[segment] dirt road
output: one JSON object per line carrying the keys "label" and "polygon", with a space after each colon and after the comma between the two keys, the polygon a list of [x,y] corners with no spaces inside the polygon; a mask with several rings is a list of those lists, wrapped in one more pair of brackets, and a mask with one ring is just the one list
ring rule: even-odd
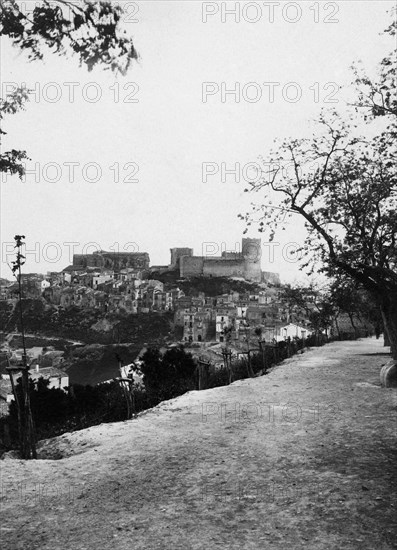
{"label": "dirt road", "polygon": [[334,343],[293,358],[276,367],[268,376],[237,382],[228,387],[191,393],[163,404],[131,421],[99,426],[52,440],[46,447],[47,456],[69,456],[60,460],[22,461],[8,458],[0,462],[2,490],[1,545],[3,549],[82,550],[139,550],[253,549],[382,550],[397,548],[397,390],[379,387],[379,368],[387,360],[381,340],[369,339],[356,342]]}

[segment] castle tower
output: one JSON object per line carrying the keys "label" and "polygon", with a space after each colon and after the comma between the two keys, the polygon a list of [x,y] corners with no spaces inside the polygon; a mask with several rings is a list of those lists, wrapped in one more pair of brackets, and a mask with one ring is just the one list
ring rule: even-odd
{"label": "castle tower", "polygon": [[180,259],[183,256],[193,256],[193,249],[189,248],[171,248],[170,251],[171,255],[171,259],[170,268],[174,268],[179,267]]}
{"label": "castle tower", "polygon": [[251,280],[257,282],[261,282],[261,255],[262,257],[261,238],[242,238],[242,255],[244,259],[244,275],[247,280]]}

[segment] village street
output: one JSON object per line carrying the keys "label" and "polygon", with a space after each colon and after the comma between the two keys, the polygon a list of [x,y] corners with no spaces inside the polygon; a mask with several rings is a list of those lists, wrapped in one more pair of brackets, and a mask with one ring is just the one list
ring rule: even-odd
{"label": "village street", "polygon": [[388,360],[382,340],[371,339],[333,343],[296,356],[273,369],[267,376],[236,382],[230,386],[190,393],[161,405],[128,422],[102,425],[59,437],[45,445],[41,456],[67,456],[59,460],[22,461],[9,458],[0,461],[2,490],[1,511],[1,545],[3,550],[134,549],[150,550],[249,549],[383,550],[397,548],[397,390],[380,388],[379,377],[380,366]]}

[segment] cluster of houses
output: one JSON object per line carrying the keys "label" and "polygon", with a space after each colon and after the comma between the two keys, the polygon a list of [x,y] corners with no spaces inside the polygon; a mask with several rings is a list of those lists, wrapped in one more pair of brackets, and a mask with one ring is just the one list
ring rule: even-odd
{"label": "cluster of houses", "polygon": [[[287,302],[277,274],[263,272],[254,286],[255,291],[231,292],[211,297],[200,291],[188,296],[178,286],[178,278],[170,278],[176,283],[164,283],[154,277],[172,270],[181,277],[183,269],[189,264],[191,271],[199,260],[204,262],[203,258],[194,257],[191,249],[171,249],[171,265],[149,267],[149,257],[147,253],[125,253],[117,255],[99,251],[91,255],[75,255],[72,264],[60,272],[50,272],[46,275],[36,274],[22,274],[23,298],[40,299],[59,308],[98,309],[105,315],[110,312],[134,314],[169,313],[173,315],[176,336],[173,345],[178,345],[182,341],[195,357],[211,362],[215,367],[223,364],[223,354],[226,344],[233,355],[237,357],[258,346],[258,341],[271,344],[296,337],[304,340],[312,334],[309,319],[310,313],[315,310],[316,294],[308,291],[304,298],[305,308]],[[64,352],[50,348],[33,347],[27,350],[26,361],[30,368],[30,376],[35,381],[41,378],[48,380],[49,388],[57,388],[67,391],[70,379],[62,367]],[[6,414],[13,397],[10,373],[13,372],[15,382],[20,374],[18,367],[24,366],[23,349],[12,350],[6,341],[0,352],[0,415]],[[19,284],[2,279],[0,283],[0,299],[16,304],[19,298]],[[121,380],[133,377],[136,383],[142,382],[138,358],[135,363],[120,367]],[[218,262],[224,270],[235,268],[228,265],[229,259],[227,255],[210,262],[213,269],[219,269]],[[351,331],[342,314],[338,320],[338,331]],[[233,262],[243,263],[247,272],[247,253]],[[212,277],[211,272],[201,276]],[[366,335],[370,328],[364,326]]]}
{"label": "cluster of houses", "polygon": [[[290,306],[280,300],[280,285],[262,281],[257,287],[263,289],[254,294],[233,292],[228,294],[214,297],[201,293],[197,296],[185,296],[184,292],[175,284],[165,284],[161,281],[154,279],[155,273],[149,265],[149,257],[147,253],[130,253],[114,254],[98,251],[90,255],[75,255],[72,264],[60,272],[49,272],[46,276],[38,274],[22,274],[24,298],[42,298],[48,303],[62,308],[77,307],[82,309],[97,308],[105,314],[109,312],[135,314],[155,312],[173,312],[175,317],[175,325],[183,328],[182,340],[186,343],[213,341],[221,343],[225,341],[226,335],[236,341],[246,340],[253,329],[260,328],[264,339],[273,339],[278,340],[295,336],[304,338],[310,334],[307,317],[301,311],[291,310]],[[14,283],[1,284],[3,300],[18,300],[19,286]],[[185,249],[171,249],[172,264],[168,269],[173,269],[178,266],[179,257],[175,260],[176,252],[186,253]]]}
{"label": "cluster of houses", "polygon": [[[42,298],[50,304],[64,308],[74,307],[99,309],[105,314],[109,312],[123,312],[131,314],[173,312],[175,325],[183,328],[183,341],[187,343],[211,341],[224,342],[226,338],[225,331],[235,341],[246,340],[248,333],[259,327],[262,331],[264,339],[284,339],[289,336],[303,338],[307,337],[310,333],[307,316],[286,304],[280,298],[280,288],[276,285],[261,283],[258,288],[263,288],[254,294],[233,292],[214,297],[201,293],[197,296],[187,296],[178,286],[164,283],[155,279],[150,279],[147,271],[128,266],[117,271],[95,267],[78,268],[71,266],[59,273],[50,273],[46,276],[34,274],[24,276],[23,285],[25,298]],[[6,287],[5,299],[12,300],[18,297],[18,285],[12,284]]]}
{"label": "cluster of houses", "polygon": [[[306,313],[283,302],[279,282],[262,281],[256,285],[257,291],[253,293],[232,291],[218,296],[208,296],[202,292],[194,296],[187,295],[174,283],[165,283],[153,278],[159,270],[149,266],[149,256],[145,253],[125,253],[118,255],[98,251],[91,255],[75,255],[73,263],[61,272],[50,272],[46,275],[36,274],[22,274],[23,298],[41,299],[59,308],[99,309],[104,315],[109,312],[139,314],[172,312],[174,319],[174,324],[179,333],[177,339],[188,346],[205,347],[221,347],[227,342],[238,349],[254,340],[277,341],[295,337],[305,338],[311,334]],[[49,380],[49,386],[64,389],[69,385],[68,375],[62,370],[63,353],[49,348],[29,348],[27,359],[33,379],[44,378]],[[11,384],[8,371],[3,360],[0,369],[0,407],[7,406],[12,398]],[[19,297],[19,285],[2,279],[0,299],[16,303]],[[177,269],[181,258],[190,257],[184,249],[172,249],[170,270]],[[5,351],[7,364],[17,366],[22,364],[22,350]]]}
{"label": "cluster of houses", "polygon": [[296,337],[304,339],[311,334],[307,317],[302,311],[283,302],[279,296],[280,290],[275,287],[270,287],[254,294],[233,292],[215,297],[209,297],[202,294],[197,297],[185,296],[178,299],[175,314],[175,324],[183,327],[183,342],[188,343],[195,343],[213,341],[220,343],[230,342],[239,343],[245,343],[260,336],[263,341],[278,341]]}
{"label": "cluster of houses", "polygon": [[[125,268],[116,273],[112,270],[104,270],[100,271],[96,268],[89,268],[84,271],[66,270],[60,273],[50,273],[46,276],[34,274],[23,274],[23,286],[24,298],[44,298],[48,303],[65,308],[75,306],[81,308],[95,308],[105,312],[117,312],[124,311],[131,314],[170,311],[175,308],[175,300],[181,296],[181,292],[178,288],[164,289],[164,284],[160,281],[144,278],[145,274],[132,268]],[[19,291],[16,283],[2,286],[2,298],[6,300],[17,300]]]}

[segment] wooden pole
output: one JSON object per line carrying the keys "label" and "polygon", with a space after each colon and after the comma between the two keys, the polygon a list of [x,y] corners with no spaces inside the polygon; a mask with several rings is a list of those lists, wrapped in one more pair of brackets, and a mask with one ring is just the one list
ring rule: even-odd
{"label": "wooden pole", "polygon": [[242,352],[239,353],[242,355],[246,355],[247,357],[247,362],[246,360],[247,368],[247,372],[249,377],[255,377],[255,375],[252,368],[251,361],[251,352],[254,351],[258,351],[258,350],[254,348],[250,348],[246,351]]}
{"label": "wooden pole", "polygon": [[231,384],[233,380],[233,376],[231,362],[231,352],[227,348],[223,348],[222,353],[222,354],[224,361],[224,365],[228,373],[228,383]]}
{"label": "wooden pole", "polygon": [[203,359],[199,359],[198,362],[198,388],[199,390],[203,390],[207,389],[208,383],[208,378],[210,363],[209,361],[204,361]]}
{"label": "wooden pole", "polygon": [[266,360],[266,350],[264,345],[265,341],[266,340],[259,340],[259,345],[262,355],[262,364],[264,373],[266,373],[267,369]]}

